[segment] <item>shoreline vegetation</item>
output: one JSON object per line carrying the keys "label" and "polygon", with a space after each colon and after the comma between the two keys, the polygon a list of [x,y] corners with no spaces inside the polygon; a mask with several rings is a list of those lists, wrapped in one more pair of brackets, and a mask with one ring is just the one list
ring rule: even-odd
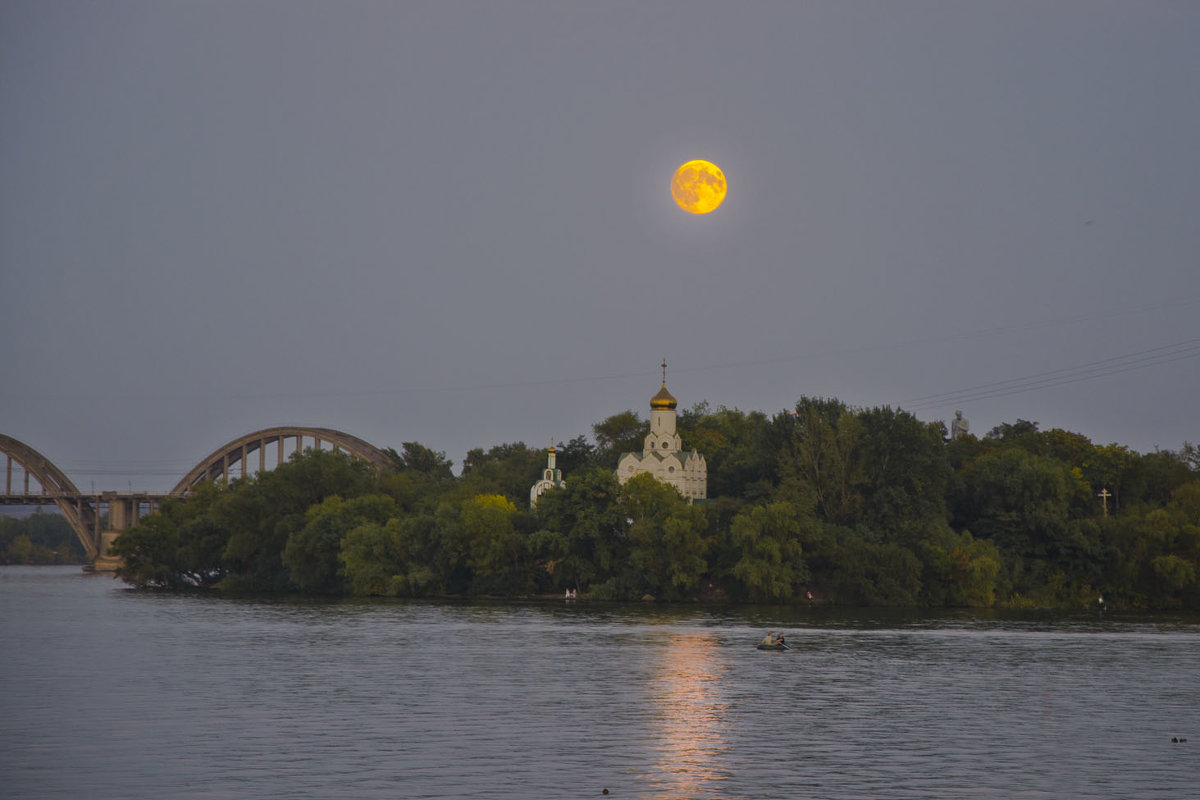
{"label": "shoreline vegetation", "polygon": [[77,536],[64,516],[57,513],[45,513],[39,508],[31,514],[21,517],[0,517],[0,565],[82,565],[87,563],[87,556]]}
{"label": "shoreline vegetation", "polygon": [[378,471],[341,453],[310,449],[271,471],[197,489],[187,502],[169,501],[116,540],[111,551],[125,560],[117,576],[138,588],[338,596],[563,598],[568,589],[589,600],[991,608],[1200,609],[1200,449],[1185,442],[1180,450],[1140,454],[1118,444],[1096,445],[1082,435],[1023,420],[998,426],[983,436],[948,437],[946,427],[889,407],[853,408],[835,399],[807,398],[775,416],[701,404],[679,414],[678,432],[709,461],[709,500],[690,506],[673,488],[641,475],[620,486],[613,473],[620,453],[639,450],[649,423],[630,410],[593,425],[592,433],[555,446],[567,487],[549,491],[529,509],[529,489],[545,467],[547,453],[519,442],[469,451],[457,478],[444,454],[412,441],[391,452],[395,469]]}

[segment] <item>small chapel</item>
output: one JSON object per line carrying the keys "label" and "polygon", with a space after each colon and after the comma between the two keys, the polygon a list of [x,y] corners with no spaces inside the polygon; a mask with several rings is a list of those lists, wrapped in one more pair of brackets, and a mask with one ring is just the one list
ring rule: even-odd
{"label": "small chapel", "polygon": [[543,470],[542,477],[531,487],[530,496],[530,506],[535,507],[539,498],[548,490],[558,488],[564,488],[566,484],[562,476],[562,470],[556,467],[556,448],[552,445],[548,450],[547,467]]}
{"label": "small chapel", "polygon": [[663,375],[661,388],[650,400],[650,430],[645,439],[642,453],[625,453],[618,460],[617,479],[622,485],[635,475],[648,473],[661,482],[672,485],[690,502],[707,499],[707,469],[705,457],[694,450],[683,452],[681,438],[676,432],[676,400],[666,389],[666,361],[662,365]]}

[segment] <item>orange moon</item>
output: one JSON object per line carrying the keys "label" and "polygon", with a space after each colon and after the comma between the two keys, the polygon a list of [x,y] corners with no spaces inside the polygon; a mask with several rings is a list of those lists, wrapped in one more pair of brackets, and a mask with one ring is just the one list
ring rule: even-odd
{"label": "orange moon", "polygon": [[671,192],[674,199],[681,209],[690,213],[699,215],[709,213],[715,210],[722,204],[727,192],[727,185],[725,175],[719,167],[711,162],[703,160],[691,160],[681,165],[674,174],[671,184]]}

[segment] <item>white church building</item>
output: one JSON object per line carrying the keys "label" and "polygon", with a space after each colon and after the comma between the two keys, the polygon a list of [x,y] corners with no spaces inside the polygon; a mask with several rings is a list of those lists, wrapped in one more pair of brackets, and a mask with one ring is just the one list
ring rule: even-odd
{"label": "white church building", "polygon": [[567,485],[562,477],[562,471],[556,467],[556,448],[552,445],[548,450],[547,467],[543,470],[542,477],[531,487],[530,496],[530,507],[536,506],[538,500],[548,489],[563,488]]}
{"label": "white church building", "polygon": [[705,458],[694,449],[684,453],[680,436],[676,432],[676,400],[666,389],[666,365],[664,361],[662,388],[651,398],[650,430],[645,439],[642,453],[625,453],[618,460],[617,479],[622,485],[635,475],[646,473],[651,475],[661,482],[672,485],[690,502],[707,497],[707,468]]}

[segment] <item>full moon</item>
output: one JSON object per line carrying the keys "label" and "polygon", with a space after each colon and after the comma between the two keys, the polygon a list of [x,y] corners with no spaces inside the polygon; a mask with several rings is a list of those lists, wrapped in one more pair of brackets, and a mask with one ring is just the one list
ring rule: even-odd
{"label": "full moon", "polygon": [[727,190],[726,180],[723,171],[716,165],[706,160],[691,160],[681,165],[674,174],[671,184],[671,193],[679,207],[692,214],[707,214],[718,208],[724,200]]}

